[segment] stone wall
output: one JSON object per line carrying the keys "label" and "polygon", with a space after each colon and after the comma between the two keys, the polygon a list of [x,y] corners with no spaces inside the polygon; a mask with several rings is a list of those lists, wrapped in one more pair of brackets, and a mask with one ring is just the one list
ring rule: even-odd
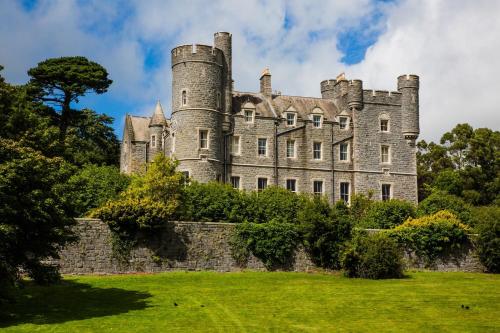
{"label": "stone wall", "polygon": [[[244,267],[239,266],[232,257],[229,240],[235,225],[227,223],[195,222],[171,222],[170,227],[156,233],[156,238],[147,242],[139,242],[138,246],[133,249],[127,261],[120,260],[113,257],[111,241],[111,232],[105,223],[98,219],[77,219],[76,231],[80,239],[62,250],[59,259],[52,262],[59,265],[62,274],[101,274],[134,273],[144,272],[149,273],[178,270],[211,270],[224,272],[229,271],[237,271],[242,269],[265,270],[263,263],[252,255]],[[441,271],[485,271],[472,249],[468,249],[459,256],[438,261],[433,269]],[[295,252],[295,257],[289,269],[293,271],[310,271],[316,269],[308,256],[302,248]],[[412,268],[419,269],[424,267],[418,259],[407,255]]]}

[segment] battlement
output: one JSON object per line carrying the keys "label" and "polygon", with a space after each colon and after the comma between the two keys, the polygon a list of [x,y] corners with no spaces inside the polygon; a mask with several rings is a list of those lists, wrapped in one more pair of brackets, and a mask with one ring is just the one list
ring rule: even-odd
{"label": "battlement", "polygon": [[320,83],[321,90],[321,94],[322,93],[329,90],[333,90],[335,85],[337,84],[337,80],[335,79],[327,79],[329,80],[325,80]]}
{"label": "battlement", "polygon": [[419,87],[419,75],[407,74],[406,75],[402,75],[398,77],[397,82],[398,80],[398,90],[405,88],[411,88],[418,89]]}
{"label": "battlement", "polygon": [[195,44],[191,45],[182,45],[174,48],[171,52],[171,61],[173,67],[177,63],[193,61],[212,62],[222,66],[224,57],[223,52],[219,49],[213,46],[206,45],[200,44]]}
{"label": "battlement", "polygon": [[365,103],[370,103],[391,104],[401,104],[401,93],[396,91],[378,90],[363,90],[363,99]]}

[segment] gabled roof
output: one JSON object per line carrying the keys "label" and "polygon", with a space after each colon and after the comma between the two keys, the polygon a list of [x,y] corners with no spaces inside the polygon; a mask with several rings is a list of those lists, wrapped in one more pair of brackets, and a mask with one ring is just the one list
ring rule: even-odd
{"label": "gabled roof", "polygon": [[130,132],[131,136],[130,140],[133,141],[145,141],[145,142],[149,141],[149,129],[148,129],[151,118],[149,117],[143,117],[133,116],[127,115],[128,119],[131,121],[126,124],[132,127]]}
{"label": "gabled roof", "polygon": [[162,126],[166,126],[167,124],[162,107],[159,100],[157,103],[149,124],[149,126],[154,126],[158,125]]}

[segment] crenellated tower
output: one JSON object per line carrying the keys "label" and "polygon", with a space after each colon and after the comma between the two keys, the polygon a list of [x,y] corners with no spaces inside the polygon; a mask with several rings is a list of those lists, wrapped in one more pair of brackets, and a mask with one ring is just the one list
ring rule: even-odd
{"label": "crenellated tower", "polygon": [[416,75],[402,75],[398,77],[398,91],[402,94],[401,98],[402,112],[402,133],[407,141],[413,147],[419,134],[419,77]]}

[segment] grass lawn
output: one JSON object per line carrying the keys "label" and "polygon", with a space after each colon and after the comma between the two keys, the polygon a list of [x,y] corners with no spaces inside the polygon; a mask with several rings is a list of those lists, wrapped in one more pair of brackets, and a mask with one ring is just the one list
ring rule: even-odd
{"label": "grass lawn", "polygon": [[[0,332],[233,332],[461,332],[500,332],[500,275],[460,273],[436,273],[426,272],[410,273],[406,279],[377,281],[345,278],[341,276],[329,274],[243,272],[238,273],[190,272],[176,272],[153,275],[132,275],[65,277],[63,284],[49,287],[41,287],[30,284],[20,292],[18,303],[8,308],[9,318],[0,319]],[[462,309],[466,304],[470,309]]]}

